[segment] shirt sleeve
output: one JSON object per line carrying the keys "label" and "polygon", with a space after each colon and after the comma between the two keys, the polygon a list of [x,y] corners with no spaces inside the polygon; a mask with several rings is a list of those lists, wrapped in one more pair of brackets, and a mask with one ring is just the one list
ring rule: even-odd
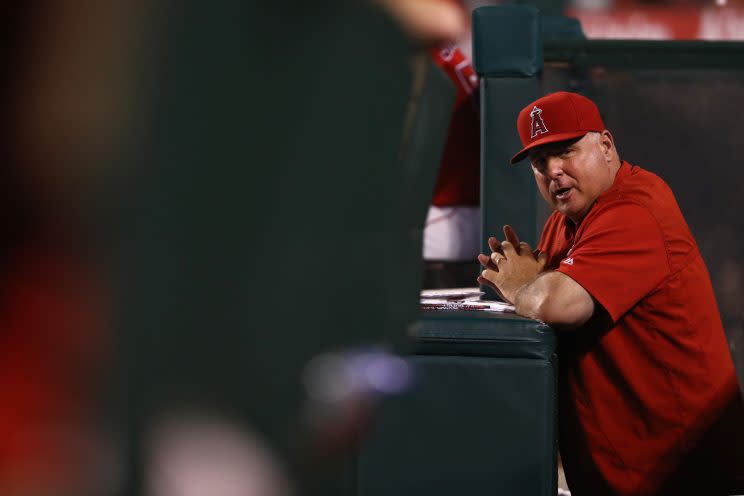
{"label": "shirt sleeve", "polygon": [[566,258],[562,260],[556,270],[569,276],[584,288],[604,307],[615,322],[661,283],[668,275],[670,271],[664,240],[660,227],[648,208],[632,203],[616,203],[604,206],[585,227],[585,231],[579,235],[575,245]]}

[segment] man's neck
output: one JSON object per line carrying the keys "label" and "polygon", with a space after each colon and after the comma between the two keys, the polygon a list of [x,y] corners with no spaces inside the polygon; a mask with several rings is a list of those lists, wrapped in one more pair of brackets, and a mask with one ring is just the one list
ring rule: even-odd
{"label": "man's neck", "polygon": [[[618,173],[622,165],[622,161],[618,159],[608,167],[610,168],[610,179],[608,184],[606,188],[604,188],[600,194],[600,196],[610,189],[614,184]],[[590,206],[582,216],[576,219],[572,218],[568,218],[575,228],[578,228],[581,222],[592,209],[596,203],[596,199]]]}

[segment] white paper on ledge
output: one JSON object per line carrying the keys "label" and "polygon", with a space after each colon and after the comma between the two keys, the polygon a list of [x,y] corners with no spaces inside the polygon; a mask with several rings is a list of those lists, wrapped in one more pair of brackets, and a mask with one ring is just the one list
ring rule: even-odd
{"label": "white paper on ledge", "polygon": [[421,298],[434,299],[461,300],[475,298],[479,298],[485,293],[477,287],[469,287],[465,288],[457,288],[435,289],[421,290]]}
{"label": "white paper on ledge", "polygon": [[513,305],[505,302],[482,300],[445,300],[434,298],[425,298],[422,296],[420,303],[421,309],[456,310],[467,310],[506,313],[514,313],[515,309]]}

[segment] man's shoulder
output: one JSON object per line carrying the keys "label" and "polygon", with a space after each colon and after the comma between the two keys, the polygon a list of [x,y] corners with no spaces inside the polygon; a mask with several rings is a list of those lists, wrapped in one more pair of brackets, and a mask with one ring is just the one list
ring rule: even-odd
{"label": "man's shoulder", "polygon": [[668,253],[676,260],[696,249],[696,244],[671,188],[661,177],[638,166],[631,166],[630,170],[625,176],[617,188],[599,202],[593,212],[593,222],[604,225],[608,222],[615,225],[624,225],[630,229],[636,229],[641,223],[645,223],[650,227],[655,227],[664,241]]}
{"label": "man's shoulder", "polygon": [[652,214],[661,215],[666,211],[677,212],[679,207],[672,191],[668,184],[660,177],[654,173],[640,167],[626,163],[629,170],[618,184],[599,199],[598,204],[608,208],[617,208],[623,205],[637,205],[648,209]]}
{"label": "man's shoulder", "polygon": [[659,199],[656,195],[660,193],[667,194],[672,194],[672,191],[666,181],[656,174],[639,166],[628,164],[630,168],[629,173],[618,189],[619,193],[623,196],[631,198],[645,199],[654,198]]}

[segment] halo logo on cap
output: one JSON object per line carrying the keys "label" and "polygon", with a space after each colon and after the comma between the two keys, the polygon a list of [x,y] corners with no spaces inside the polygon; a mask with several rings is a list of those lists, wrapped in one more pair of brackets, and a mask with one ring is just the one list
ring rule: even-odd
{"label": "halo logo on cap", "polygon": [[531,120],[531,138],[533,139],[539,135],[539,134],[548,133],[548,130],[542,118],[542,109],[536,106],[535,105],[530,113]]}

